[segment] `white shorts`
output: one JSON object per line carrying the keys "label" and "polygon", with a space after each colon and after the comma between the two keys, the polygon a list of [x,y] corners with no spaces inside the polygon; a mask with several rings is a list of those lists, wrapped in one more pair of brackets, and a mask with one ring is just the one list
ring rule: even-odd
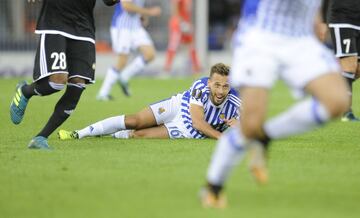
{"label": "white shorts", "polygon": [[230,77],[231,84],[235,87],[240,87],[245,86],[271,88],[277,79],[282,79],[296,92],[303,91],[304,87],[312,80],[326,73],[340,72],[340,68],[338,62],[331,51],[313,36],[305,37],[289,37],[262,31],[257,29],[253,29],[243,35],[240,39],[240,45],[235,49]]}
{"label": "white shorts", "polygon": [[193,138],[188,134],[181,118],[180,110],[182,94],[178,94],[174,96],[172,96],[172,97],[150,105],[150,107],[154,115],[156,121],[158,125],[162,125],[163,124],[167,129],[169,136],[169,138],[173,139],[184,138]]}
{"label": "white shorts", "polygon": [[127,29],[123,28],[119,29],[120,28],[111,27],[110,31],[111,35],[112,45],[113,51],[118,54],[128,54],[132,51],[134,51],[139,48],[137,47],[144,46],[153,46],[153,42],[149,35],[145,29],[141,27],[134,29]]}

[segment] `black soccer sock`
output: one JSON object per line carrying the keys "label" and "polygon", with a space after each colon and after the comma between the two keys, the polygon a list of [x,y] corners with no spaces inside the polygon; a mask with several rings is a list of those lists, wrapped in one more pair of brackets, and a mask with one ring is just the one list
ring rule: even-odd
{"label": "black soccer sock", "polygon": [[207,187],[209,191],[213,193],[216,197],[219,197],[220,192],[223,190],[223,186],[219,185],[215,185],[208,183],[207,182]]}
{"label": "black soccer sock", "polygon": [[44,78],[29,85],[25,85],[22,87],[22,91],[25,97],[28,99],[35,95],[45,96],[50,95],[57,92],[62,90],[63,89],[65,85],[63,84],[59,84],[52,82],[49,81],[48,78]]}
{"label": "black soccer sock", "polygon": [[28,99],[29,99],[33,96],[38,94],[35,91],[35,83],[31,83],[33,84],[29,84],[29,85],[27,84],[23,86],[21,90],[25,98],[26,97]]}
{"label": "black soccer sock", "polygon": [[42,130],[37,136],[41,136],[46,137],[46,138],[56,130],[70,115],[74,110],[75,109],[78,102],[85,87],[83,84],[75,84],[69,83],[65,92],[56,105],[54,111],[52,115],[45,126]]}

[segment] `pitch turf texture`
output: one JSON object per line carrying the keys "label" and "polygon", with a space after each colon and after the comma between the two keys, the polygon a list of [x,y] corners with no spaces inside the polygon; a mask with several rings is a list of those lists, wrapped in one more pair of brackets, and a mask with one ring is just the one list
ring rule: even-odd
{"label": "pitch turf texture", "polygon": [[[360,217],[360,123],[350,123],[334,122],[319,130],[273,143],[270,154],[270,183],[264,187],[260,187],[255,184],[244,165],[236,169],[226,186],[226,192],[229,202],[229,208],[222,211],[201,208],[197,195],[200,187],[204,184],[205,173],[216,140],[116,140],[108,137],[87,139],[79,141],[59,141],[54,133],[48,140],[54,151],[29,150],[26,146],[29,141],[40,129],[47,120],[60,94],[44,98],[35,97],[31,100],[22,123],[17,126],[10,123],[8,108],[18,79],[0,79],[1,94],[0,137],[0,218],[31,217],[37,218],[62,217],[84,217],[88,218],[109,217],[164,217],[168,218],[207,217],[272,217],[301,218],[308,217],[345,218]],[[114,87],[113,92],[116,100],[111,102],[97,102],[95,98],[100,82],[87,88],[77,109],[62,127],[66,129],[77,129],[104,118],[120,114],[135,112],[149,104],[188,88],[192,82],[191,78],[166,80],[136,79],[131,84],[133,97],[125,98],[118,87]],[[269,115],[280,112],[293,102],[289,93],[284,85],[278,84],[272,93],[272,102]],[[356,83],[354,107],[355,111],[360,115],[360,86]]]}

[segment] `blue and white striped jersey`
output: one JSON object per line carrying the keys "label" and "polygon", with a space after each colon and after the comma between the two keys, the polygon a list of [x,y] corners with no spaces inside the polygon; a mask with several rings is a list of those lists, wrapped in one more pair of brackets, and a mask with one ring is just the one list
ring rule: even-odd
{"label": "blue and white striped jersey", "polygon": [[[121,3],[121,2],[114,6],[116,7],[115,8],[114,13],[112,18],[111,27],[119,28],[134,29],[138,28],[142,26],[141,21],[141,15],[136,13],[131,13],[126,11],[122,8]],[[145,3],[145,0],[130,0],[131,2],[140,7],[144,7]],[[123,1],[130,1],[128,0],[120,0]]]}
{"label": "blue and white striped jersey", "polygon": [[196,104],[204,107],[204,115],[206,122],[210,124],[213,128],[221,132],[225,131],[229,127],[224,123],[224,119],[230,119],[234,118],[239,119],[240,114],[239,111],[241,102],[235,89],[231,88],[228,95],[224,101],[221,105],[215,106],[210,99],[210,90],[208,86],[207,86],[209,78],[205,77],[194,82],[191,88],[185,92],[183,94],[181,102],[181,114],[182,120],[189,134],[194,138],[206,138],[207,136],[195,129],[192,125],[192,121],[189,110],[191,104]]}
{"label": "blue and white striped jersey", "polygon": [[244,0],[242,11],[242,16],[239,23],[240,30],[238,34],[245,31],[249,28],[255,27],[272,32],[296,37],[310,35],[314,33],[314,23],[321,4],[321,0]]}

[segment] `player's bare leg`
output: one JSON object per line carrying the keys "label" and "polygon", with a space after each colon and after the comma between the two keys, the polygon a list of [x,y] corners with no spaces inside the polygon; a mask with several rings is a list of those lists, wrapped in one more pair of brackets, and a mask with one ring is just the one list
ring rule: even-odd
{"label": "player's bare leg", "polygon": [[63,140],[74,139],[80,139],[86,137],[100,136],[104,135],[108,135],[124,130],[135,129],[137,130],[152,127],[157,125],[155,118],[149,106],[148,107],[135,114],[131,115],[123,115],[111,117],[97,122],[86,127],[80,130],[70,131],[64,130],[60,130],[58,133],[59,138]]}
{"label": "player's bare leg", "polygon": [[350,100],[347,96],[348,88],[345,82],[338,73],[331,73],[333,74],[328,74],[315,79],[308,84],[305,88],[307,92],[314,96],[320,103],[322,103],[327,110],[332,119],[340,116],[348,109],[350,104]]}
{"label": "player's bare leg", "polygon": [[126,67],[128,60],[128,54],[118,54],[116,57],[116,63],[115,67],[111,68],[109,68],[103,82],[98,94],[97,97],[98,100],[105,101],[111,100],[112,98],[110,94],[112,86],[117,82],[120,75],[120,72]]}
{"label": "player's bare leg", "polygon": [[144,129],[136,130],[132,131],[130,135],[130,138],[144,138],[163,139],[167,139],[169,138],[169,134],[165,126],[163,125],[159,125],[161,126],[152,127]]}
{"label": "player's bare leg", "polygon": [[[241,122],[240,121],[242,133],[246,139],[258,139],[249,144],[249,155],[250,153],[249,169],[256,181],[260,184],[265,184],[268,180],[268,176],[266,160],[266,145],[262,144],[258,140],[262,141],[266,141],[267,136],[264,132],[262,127],[265,121],[268,101],[268,90],[263,88],[258,88],[246,87],[241,90],[243,103],[244,106],[242,111]],[[258,99],[255,102],[254,99]]]}
{"label": "player's bare leg", "polygon": [[121,86],[122,90],[126,96],[131,96],[128,85],[130,79],[143,70],[148,63],[152,61],[155,57],[156,51],[153,45],[143,45],[138,48],[139,51],[141,55],[138,56],[122,70],[118,79],[119,85]]}
{"label": "player's bare leg", "polygon": [[125,123],[126,129],[132,129],[139,130],[155,126],[157,125],[154,114],[150,108],[151,107],[146,107],[139,112],[135,114],[131,115],[126,115],[125,118]]}
{"label": "player's bare leg", "polygon": [[340,58],[340,63],[343,71],[342,74],[343,76],[346,80],[348,84],[349,88],[349,92],[350,105],[349,109],[345,112],[341,120],[344,121],[360,121],[360,119],[355,116],[352,110],[352,90],[353,84],[356,80],[358,78],[357,74],[358,70],[358,57],[356,56],[352,56],[348,57],[344,57]]}

